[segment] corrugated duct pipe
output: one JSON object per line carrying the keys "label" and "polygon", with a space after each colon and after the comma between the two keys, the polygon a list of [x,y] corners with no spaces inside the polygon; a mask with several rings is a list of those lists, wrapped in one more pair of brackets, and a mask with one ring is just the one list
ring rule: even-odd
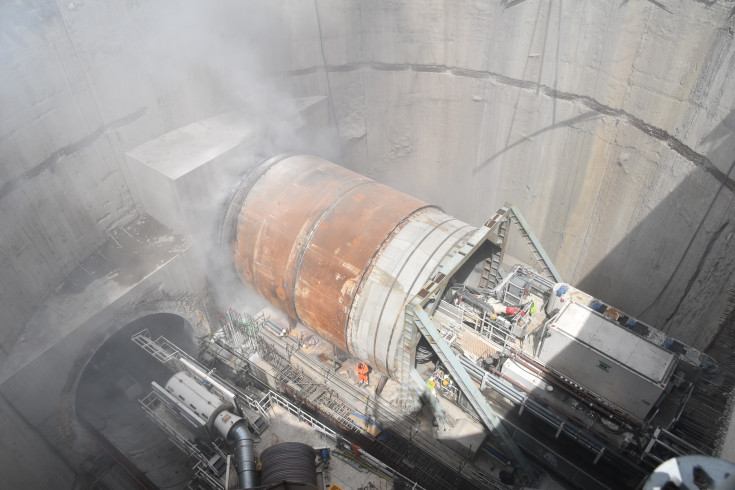
{"label": "corrugated duct pipe", "polygon": [[247,489],[255,487],[255,458],[253,444],[253,440],[243,420],[234,425],[229,432],[228,439],[232,441],[236,461],[238,477],[238,484],[240,488]]}

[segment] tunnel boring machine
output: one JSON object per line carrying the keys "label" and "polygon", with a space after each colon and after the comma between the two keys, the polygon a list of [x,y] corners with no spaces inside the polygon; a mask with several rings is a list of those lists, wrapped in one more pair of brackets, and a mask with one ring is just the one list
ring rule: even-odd
{"label": "tunnel boring machine", "polygon": [[405,305],[421,290],[428,278],[476,232],[477,228],[446,214],[440,209],[320,158],[312,156],[298,155],[272,158],[252,172],[228,212],[235,268],[241,280],[289,316],[292,322],[301,322],[332,343],[395,379],[397,375],[396,355],[403,342]]}

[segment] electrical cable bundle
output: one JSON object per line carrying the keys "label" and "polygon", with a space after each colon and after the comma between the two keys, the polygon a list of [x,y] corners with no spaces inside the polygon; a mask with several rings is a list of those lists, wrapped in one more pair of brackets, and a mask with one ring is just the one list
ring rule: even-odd
{"label": "electrical cable bundle", "polygon": [[417,346],[416,358],[416,362],[420,364],[426,363],[431,361],[433,356],[435,355],[433,351],[428,347],[421,345]]}
{"label": "electrical cable bundle", "polygon": [[283,442],[270,447],[263,451],[260,457],[262,464],[262,476],[261,481],[262,485],[275,485],[283,482],[300,483],[317,485],[314,448],[306,444],[294,442]]}

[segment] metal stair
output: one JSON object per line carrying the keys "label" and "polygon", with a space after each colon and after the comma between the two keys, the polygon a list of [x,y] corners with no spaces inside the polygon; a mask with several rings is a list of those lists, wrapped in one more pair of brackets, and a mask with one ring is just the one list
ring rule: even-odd
{"label": "metal stair", "polygon": [[492,289],[501,281],[502,277],[500,268],[503,258],[508,226],[508,221],[506,217],[512,207],[507,202],[502,208],[497,211],[496,215],[484,225],[491,231],[490,241],[499,248],[498,250],[485,260],[479,283],[480,288]]}
{"label": "metal stair", "polygon": [[513,224],[528,247],[538,266],[540,267],[542,272],[550,279],[556,282],[562,282],[561,276],[544,250],[536,236],[531,230],[529,226],[516,206],[510,205],[510,213],[508,213],[509,221]]}
{"label": "metal stair", "polygon": [[163,364],[169,364],[178,358],[178,349],[168,349],[152,340],[149,331],[145,329],[132,336],[131,340]]}
{"label": "metal stair", "polygon": [[269,421],[260,414],[255,421],[250,424],[251,431],[255,433],[260,436],[269,426]]}

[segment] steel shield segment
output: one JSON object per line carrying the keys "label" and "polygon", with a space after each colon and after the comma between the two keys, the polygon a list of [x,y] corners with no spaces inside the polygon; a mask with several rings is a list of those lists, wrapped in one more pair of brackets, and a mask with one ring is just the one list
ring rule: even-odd
{"label": "steel shield segment", "polygon": [[251,285],[266,299],[293,318],[297,317],[293,294],[295,274],[298,268],[297,262],[314,221],[347,191],[356,185],[372,182],[367,179],[319,158],[299,155],[286,158],[271,167],[252,187],[245,200],[240,213],[235,248],[235,263],[237,271],[243,281]]}
{"label": "steel shield segment", "polygon": [[423,202],[375,182],[355,189],[345,195],[343,199],[323,216],[305,250],[296,283],[296,309],[301,320],[308,325],[319,325],[319,333],[335,344],[349,350],[349,344],[345,336],[350,309],[358,286],[376,253],[387,238],[414,211],[426,206]]}

